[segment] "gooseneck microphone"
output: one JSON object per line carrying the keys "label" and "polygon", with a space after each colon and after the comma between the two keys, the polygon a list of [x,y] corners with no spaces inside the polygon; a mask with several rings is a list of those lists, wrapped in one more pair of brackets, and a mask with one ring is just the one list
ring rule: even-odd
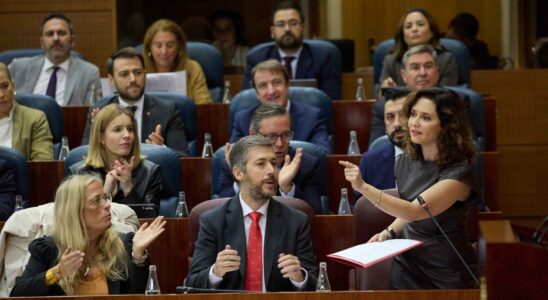
{"label": "gooseneck microphone", "polygon": [[480,287],[480,284],[477,278],[464,260],[463,258],[455,247],[454,245],[448,237],[445,232],[435,218],[431,213],[425,201],[420,194],[417,198],[422,207],[427,213],[431,219],[432,220],[448,242],[451,247],[473,279],[478,287]]}

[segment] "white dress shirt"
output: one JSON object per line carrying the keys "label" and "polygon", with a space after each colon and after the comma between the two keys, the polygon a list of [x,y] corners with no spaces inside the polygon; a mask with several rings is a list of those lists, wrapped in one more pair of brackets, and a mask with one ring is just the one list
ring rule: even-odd
{"label": "white dress shirt", "polygon": [[[68,59],[59,65],[58,66],[59,68],[56,74],[57,78],[56,89],[56,93],[55,100],[60,106],[64,106],[65,104],[64,94],[65,90],[70,59]],[[36,94],[46,95],[47,90],[50,79],[53,72],[53,68],[55,65],[46,57],[39,77],[35,87],[33,93]]]}
{"label": "white dress shirt", "polygon": [[[130,103],[125,100],[119,96],[118,98],[121,106],[126,107],[132,106],[136,106],[137,108],[134,114],[134,118],[135,118],[137,123],[138,129],[137,131],[139,135],[139,141],[141,141],[142,137],[145,133],[142,132],[142,118],[144,107],[144,93],[143,96],[138,100],[136,102]],[[146,138],[151,133],[149,132],[150,133],[146,133]]]}
{"label": "white dress shirt", "polygon": [[279,54],[281,59],[280,60],[283,66],[285,63],[284,58],[288,56],[294,57],[294,58],[291,62],[291,72],[292,70],[291,78],[295,79],[296,77],[296,73],[298,61],[303,48],[302,49],[302,45],[295,53],[289,55],[284,52],[279,48],[278,49]]}

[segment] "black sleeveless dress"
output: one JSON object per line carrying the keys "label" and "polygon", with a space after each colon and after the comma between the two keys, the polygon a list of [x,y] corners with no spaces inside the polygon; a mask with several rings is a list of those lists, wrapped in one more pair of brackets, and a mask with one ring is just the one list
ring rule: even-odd
{"label": "black sleeveless dress", "polygon": [[[402,238],[424,241],[423,245],[396,256],[391,268],[390,285],[392,289],[444,289],[475,288],[475,283],[451,247],[431,219],[429,218],[406,224],[403,229]],[[468,265],[476,274],[477,266],[477,259],[476,254],[470,243],[466,229],[468,210],[479,203],[481,192],[478,184],[474,177],[472,165],[465,162],[458,163],[444,169],[440,170],[435,162],[413,160],[404,153],[399,158],[396,163],[395,172],[400,198],[412,201],[425,190],[439,181],[447,179],[452,179],[460,181],[470,186],[472,190],[469,198],[464,201],[458,201],[445,211],[435,217]]]}

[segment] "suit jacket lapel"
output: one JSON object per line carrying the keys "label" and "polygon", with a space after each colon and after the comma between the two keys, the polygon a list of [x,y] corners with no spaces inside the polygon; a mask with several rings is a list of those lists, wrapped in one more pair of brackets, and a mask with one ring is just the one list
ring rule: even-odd
{"label": "suit jacket lapel", "polygon": [[308,46],[305,44],[303,44],[303,49],[299,57],[297,65],[297,69],[295,73],[296,74],[295,78],[298,79],[303,78],[307,78],[306,71],[310,69],[311,69],[312,60]]}
{"label": "suit jacket lapel", "polygon": [[[25,83],[22,83],[27,86],[28,86],[28,90],[32,93],[37,83],[39,77],[42,71],[43,66],[45,61],[45,56],[43,55],[38,57],[37,58],[37,59],[31,63],[29,65],[26,74]],[[36,70],[41,70],[38,72],[34,71]]]}
{"label": "suit jacket lapel", "polygon": [[[72,93],[76,84],[76,80],[80,79],[79,76],[80,71],[78,67],[74,64],[78,63],[71,57],[69,63],[67,75],[66,80],[66,84],[64,92],[64,101],[65,105],[69,105],[69,102],[71,98]],[[86,103],[85,102],[86,99],[81,99],[82,103]]]}
{"label": "suit jacket lapel", "polygon": [[140,135],[141,135],[141,143],[145,143],[147,136],[155,130],[155,125],[159,122],[155,122],[156,118],[154,108],[154,104],[149,97],[145,95],[144,98],[142,117],[142,127]]}
{"label": "suit jacket lapel", "polygon": [[277,263],[278,244],[279,244],[281,233],[281,228],[283,228],[283,221],[281,217],[280,204],[271,198],[268,209],[267,216],[267,222],[265,231],[266,231],[264,240],[263,259],[265,282],[267,289],[269,285],[270,276],[272,269]]}
{"label": "suit jacket lapel", "polygon": [[[230,245],[234,249],[237,251],[241,259],[240,270],[240,274],[241,278],[245,278],[246,262],[246,246],[245,231],[243,217],[243,212],[240,204],[239,195],[236,195],[231,199],[226,211],[225,216],[225,221],[226,227],[224,233],[225,238],[226,236],[226,244]],[[243,288],[243,281],[241,279],[242,285],[240,288]]]}

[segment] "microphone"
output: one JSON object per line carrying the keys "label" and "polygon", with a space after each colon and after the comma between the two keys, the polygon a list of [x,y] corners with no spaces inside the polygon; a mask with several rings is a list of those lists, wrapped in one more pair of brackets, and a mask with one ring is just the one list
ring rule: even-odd
{"label": "microphone", "polygon": [[480,284],[477,278],[464,260],[463,258],[455,247],[454,245],[448,237],[445,232],[435,218],[431,213],[425,201],[420,194],[417,198],[417,199],[421,205],[421,206],[427,213],[431,219],[432,220],[448,242],[451,247],[473,279],[478,287],[480,287]]}

